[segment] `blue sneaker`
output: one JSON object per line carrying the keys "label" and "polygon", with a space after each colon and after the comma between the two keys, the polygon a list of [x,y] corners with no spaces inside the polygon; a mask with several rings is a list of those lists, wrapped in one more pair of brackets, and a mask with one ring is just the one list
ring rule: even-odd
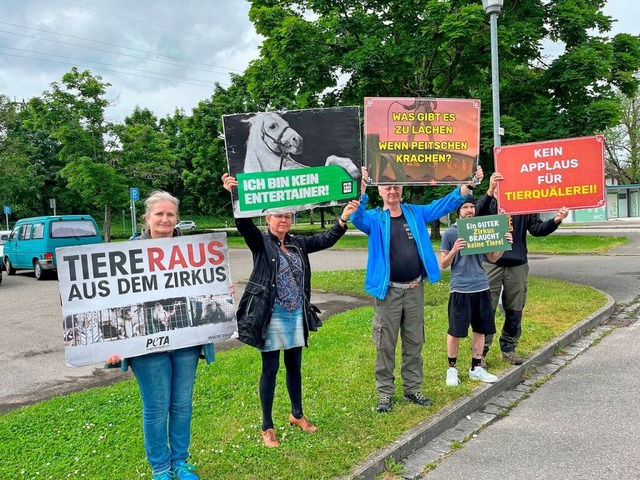
{"label": "blue sneaker", "polygon": [[173,480],[173,475],[171,471],[164,471],[166,472],[159,473],[154,475],[153,480]]}
{"label": "blue sneaker", "polygon": [[173,468],[173,478],[180,480],[199,480],[199,477],[195,473],[196,468],[194,465],[184,462],[177,462]]}

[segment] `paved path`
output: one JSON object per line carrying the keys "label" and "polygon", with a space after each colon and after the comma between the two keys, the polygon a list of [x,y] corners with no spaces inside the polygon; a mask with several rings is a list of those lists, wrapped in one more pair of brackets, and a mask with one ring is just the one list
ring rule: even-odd
{"label": "paved path", "polygon": [[[116,382],[126,377],[118,369],[105,370],[101,365],[72,368],[66,366],[60,328],[61,316],[58,283],[54,280],[36,282],[32,273],[24,271],[9,277],[4,271],[0,289],[0,300],[3,306],[3,312],[0,316],[0,362],[4,368],[0,369],[0,413],[56,396],[84,389]],[[364,268],[366,260],[366,252],[324,251],[311,255],[312,268],[316,271]],[[333,314],[351,309],[359,305],[371,303],[364,297],[356,298],[344,296],[313,293],[313,301],[322,311],[322,318],[327,318]],[[252,268],[251,253],[246,249],[230,249],[230,267],[232,278],[238,283],[237,298],[241,295]],[[240,345],[236,340],[219,346],[223,348]]]}
{"label": "paved path", "polygon": [[[637,430],[640,407],[637,396],[640,389],[640,378],[637,367],[640,361],[640,325],[636,322],[629,326],[616,328],[597,343],[578,355],[548,381],[522,401],[503,418],[488,427],[454,453],[440,462],[428,475],[412,477],[430,480],[445,479],[460,479],[493,480],[507,476],[511,479],[608,479],[615,480],[640,478],[640,443],[637,436]],[[633,320],[638,319],[637,311]]]}

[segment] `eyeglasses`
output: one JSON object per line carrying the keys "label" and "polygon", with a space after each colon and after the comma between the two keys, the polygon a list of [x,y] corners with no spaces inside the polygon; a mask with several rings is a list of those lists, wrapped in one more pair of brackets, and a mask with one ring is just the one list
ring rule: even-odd
{"label": "eyeglasses", "polygon": [[284,221],[292,221],[293,217],[292,215],[284,214],[275,214],[271,216],[275,217],[278,221],[286,220]]}

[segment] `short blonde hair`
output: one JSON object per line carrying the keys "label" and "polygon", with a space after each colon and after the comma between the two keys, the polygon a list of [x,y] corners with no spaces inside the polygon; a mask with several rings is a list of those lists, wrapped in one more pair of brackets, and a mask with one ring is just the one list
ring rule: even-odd
{"label": "short blonde hair", "polygon": [[[160,190],[155,190],[149,195],[145,201],[145,220],[147,215],[150,214],[153,208],[158,202],[165,201],[169,201],[173,203],[176,207],[176,211],[179,216],[179,200],[168,192]],[[145,227],[149,227],[148,226],[145,221]]]}

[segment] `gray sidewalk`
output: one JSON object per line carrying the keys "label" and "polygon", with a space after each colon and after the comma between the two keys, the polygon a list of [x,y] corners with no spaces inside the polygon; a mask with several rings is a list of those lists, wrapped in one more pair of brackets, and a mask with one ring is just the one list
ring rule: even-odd
{"label": "gray sidewalk", "polygon": [[[429,473],[421,474],[426,463],[415,456],[407,458],[407,478],[423,478],[428,480],[468,478],[493,480],[507,475],[511,479],[600,479],[611,480],[640,478],[640,443],[637,436],[638,419],[640,414],[638,365],[640,360],[640,326],[637,321],[640,313],[640,302],[636,302],[612,319],[612,323],[598,328],[591,334],[573,344],[521,385],[495,398],[486,408],[503,408],[508,415],[470,439],[461,449],[448,457],[435,459],[435,468]],[[506,405],[510,400],[521,403],[512,410]],[[524,390],[533,386],[536,392],[529,396]]]}

